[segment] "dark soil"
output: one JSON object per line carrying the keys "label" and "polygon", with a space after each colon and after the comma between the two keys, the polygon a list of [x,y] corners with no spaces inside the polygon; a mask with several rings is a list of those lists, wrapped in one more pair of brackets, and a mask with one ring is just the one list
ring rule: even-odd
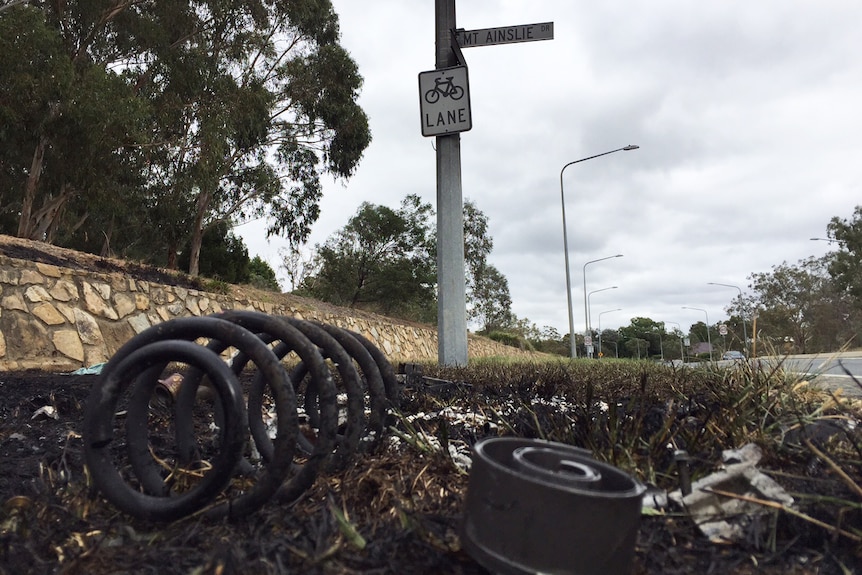
{"label": "dark soil", "polygon": [[[441,453],[426,453],[403,444],[357,456],[346,468],[320,475],[312,488],[293,504],[270,502],[246,519],[227,521],[187,518],[166,526],[129,518],[92,491],[83,462],[81,428],[84,406],[96,376],[30,373],[0,373],[0,574],[50,573],[89,574],[139,573],[216,574],[243,573],[450,573],[487,573],[462,549],[458,534],[468,477]],[[721,545],[709,543],[683,514],[670,514],[642,518],[635,555],[635,574],[756,573],[780,575],[861,573],[862,555],[859,544],[786,513],[775,514],[760,539]],[[825,494],[852,501],[855,497],[825,468],[808,457],[764,460],[764,465],[781,473],[774,477],[793,493]],[[402,405],[405,415],[434,409],[443,403],[482,406],[489,397],[536,395],[542,390],[463,386],[448,389],[405,389]],[[484,435],[504,433],[480,427],[475,429],[433,421],[422,424],[430,435],[472,443]],[[836,516],[809,499],[798,498],[804,512],[845,529],[862,528],[859,509]],[[522,436],[536,435],[527,418],[512,414],[510,430]],[[338,522],[336,510],[342,510],[366,544],[363,549]],[[537,405],[532,414],[540,420],[547,416]],[[56,419],[44,410],[47,405],[55,410]],[[573,525],[560,528],[584,528],[589,526]]]}

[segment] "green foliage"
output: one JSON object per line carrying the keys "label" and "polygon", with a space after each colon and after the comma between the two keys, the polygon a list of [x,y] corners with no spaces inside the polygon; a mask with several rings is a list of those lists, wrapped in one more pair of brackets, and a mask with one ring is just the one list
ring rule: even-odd
{"label": "green foliage", "polygon": [[515,317],[511,311],[511,298],[507,279],[496,267],[488,263],[488,258],[493,248],[493,239],[488,232],[488,218],[472,201],[466,200],[463,207],[464,229],[464,245],[468,310],[468,319],[477,320],[484,332],[514,327]]}
{"label": "green foliage", "polygon": [[190,274],[197,275],[204,230],[223,222],[232,225],[258,217],[267,218],[269,234],[279,234],[296,243],[304,241],[319,213],[322,174],[330,173],[342,179],[351,176],[370,140],[367,117],[356,102],[362,82],[356,64],[339,44],[338,19],[328,0],[165,2],[117,4],[103,0],[89,2],[16,4],[0,12],[0,230],[93,251],[147,256],[152,263],[175,267],[178,252],[186,243]]}
{"label": "green foliage", "polygon": [[[784,263],[773,267],[770,273],[757,273],[750,276],[753,293],[750,306],[758,311],[757,327],[760,339],[766,339],[773,345],[789,353],[807,353],[836,350],[853,340],[862,326],[859,308],[851,295],[839,289],[827,273],[829,257],[824,258],[808,258],[795,265]],[[781,342],[793,342],[788,350]]]}
{"label": "green foliage", "polygon": [[827,227],[827,234],[838,244],[839,248],[836,252],[831,253],[828,265],[828,270],[838,289],[843,290],[853,297],[856,308],[862,308],[862,206],[856,206],[851,220],[833,217]]}
{"label": "green foliage", "polygon": [[[201,253],[201,275],[231,284],[250,283],[250,262],[247,249],[243,242],[229,230],[226,224],[211,227],[203,236],[203,241]],[[181,253],[179,261],[181,265],[188,265],[188,248]]]}
{"label": "green foliage", "polygon": [[505,331],[491,331],[483,334],[488,338],[508,346],[527,351],[536,351],[533,345],[525,338],[522,335]]}
{"label": "green foliage", "polygon": [[230,284],[224,281],[217,279],[207,279],[202,281],[202,290],[210,293],[223,294],[230,294]]}
{"label": "green foliage", "polygon": [[430,205],[422,205],[415,196],[408,196],[398,211],[364,202],[347,225],[317,248],[318,273],[306,279],[299,292],[339,305],[364,309],[398,317],[428,322],[436,316],[436,299],[434,295],[434,263],[427,235],[427,220],[414,218],[416,214],[431,214]]}
{"label": "green foliage", "polygon": [[468,317],[479,321],[483,331],[489,331],[502,329],[512,325],[514,317],[511,311],[511,299],[506,277],[493,265],[487,265],[473,270],[471,297],[472,304],[468,312]]}
{"label": "green foliage", "polygon": [[[568,334],[562,336],[556,328],[550,326],[546,326],[541,330],[537,329],[534,325],[530,325],[529,329],[524,332],[530,343],[536,351],[540,352],[568,357],[570,353]],[[526,324],[530,320],[521,320]]]}
{"label": "green foliage", "polygon": [[249,263],[248,267],[249,273],[249,278],[248,283],[257,288],[277,292],[281,292],[281,287],[278,282],[275,272],[268,263],[256,255]]}
{"label": "green foliage", "polygon": [[[139,169],[140,156],[128,148],[139,139],[147,104],[140,100],[121,76],[81,53],[97,45],[93,39],[73,37],[78,27],[98,29],[99,24],[88,19],[91,15],[74,7],[63,14],[64,22],[55,22],[50,11],[21,5],[0,14],[0,125],[0,187],[3,206],[19,216],[14,228],[7,214],[2,231],[33,239],[52,241],[66,239],[86,224],[93,230],[94,215],[110,204],[114,213],[122,212],[129,184],[140,184],[133,176]],[[106,233],[102,231],[91,236],[101,239]],[[96,14],[97,20],[105,15]]]}
{"label": "green foliage", "polygon": [[[316,272],[304,278],[297,293],[348,307],[356,307],[385,314],[428,323],[436,323],[436,231],[433,208],[415,195],[407,195],[397,210],[364,202],[347,225],[316,247],[315,268]],[[486,262],[493,242],[487,235],[487,217],[468,201],[465,205],[465,250],[468,292],[468,316],[479,320],[485,329],[511,328],[514,323],[507,279],[494,267]],[[299,262],[295,251],[285,257],[285,266],[295,270]]]}

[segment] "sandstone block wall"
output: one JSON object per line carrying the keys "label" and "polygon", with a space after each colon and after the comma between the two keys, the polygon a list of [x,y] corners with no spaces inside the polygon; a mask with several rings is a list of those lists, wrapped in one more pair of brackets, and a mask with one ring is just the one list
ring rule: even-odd
{"label": "sandstone block wall", "polygon": [[[141,281],[118,273],[95,273],[22,260],[0,255],[0,371],[35,369],[47,371],[69,371],[107,361],[120,346],[136,334],[156,324],[177,317],[206,315],[232,309],[250,310],[324,322],[357,331],[371,340],[393,361],[437,361],[437,336],[435,328],[399,322],[383,317],[348,309],[317,305],[313,300],[269,294],[264,298],[255,298],[238,289],[227,295]],[[508,355],[530,355],[488,339],[470,335],[469,358]]]}

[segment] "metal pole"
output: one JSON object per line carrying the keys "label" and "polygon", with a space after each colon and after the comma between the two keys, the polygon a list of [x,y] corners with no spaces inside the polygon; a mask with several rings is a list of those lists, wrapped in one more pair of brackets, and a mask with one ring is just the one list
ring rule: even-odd
{"label": "metal pole", "polygon": [[576,349],[576,342],[575,337],[571,285],[570,274],[569,255],[567,237],[567,230],[565,206],[565,200],[563,192],[563,174],[561,170],[560,181],[562,208],[563,237],[564,247],[566,282],[567,302],[570,342],[570,358],[577,358]]}
{"label": "metal pole", "polygon": [[618,286],[612,286],[600,289],[591,291],[587,296],[587,325],[588,333],[592,334],[591,329],[591,298],[592,294],[608,290],[614,289],[618,289]]}
{"label": "metal pole", "polygon": [[[438,342],[438,360],[441,365],[454,366],[465,366],[468,360],[463,225],[463,209],[461,177],[460,134],[436,136],[437,188]],[[455,0],[435,0],[436,70],[457,65],[452,47],[452,30],[456,29]]]}
{"label": "metal pole", "polygon": [[573,306],[572,302],[570,273],[565,206],[565,200],[563,175],[567,167],[575,164],[620,151],[628,151],[638,149],[638,145],[629,145],[624,147],[570,162],[564,165],[560,172],[560,189],[562,209],[562,215],[563,235],[566,281],[570,343],[570,357],[576,357],[576,343],[574,329]]}
{"label": "metal pole", "polygon": [[623,254],[616,254],[616,255],[604,257],[586,262],[583,267],[583,276],[584,298],[585,324],[585,335],[590,333],[590,320],[589,315],[588,294],[586,290],[586,267],[590,264],[614,258],[623,257]]}
{"label": "metal pole", "polygon": [[712,282],[708,282],[708,285],[715,285],[719,286],[732,288],[737,289],[739,293],[740,303],[740,310],[742,313],[741,317],[743,325],[743,334],[744,338],[743,345],[743,352],[747,352],[748,347],[747,334],[744,310],[743,303],[743,294],[741,288],[735,285]]}
{"label": "metal pole", "polygon": [[713,357],[711,339],[709,322],[708,318],[708,314],[706,310],[699,308],[683,306],[683,309],[690,309],[694,310],[701,311],[705,314],[709,349],[710,349],[710,361],[713,361]]}

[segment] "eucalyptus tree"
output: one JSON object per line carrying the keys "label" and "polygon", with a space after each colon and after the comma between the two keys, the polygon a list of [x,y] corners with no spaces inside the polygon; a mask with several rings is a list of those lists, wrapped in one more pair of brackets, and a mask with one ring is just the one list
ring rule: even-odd
{"label": "eucalyptus tree", "polygon": [[[643,317],[636,317],[631,319],[630,325],[619,327],[620,340],[625,341],[638,341],[636,350],[640,349],[640,353],[644,358],[649,351],[658,352],[662,347],[661,338],[665,331],[664,323],[655,321],[649,318]],[[625,349],[629,351],[632,349],[627,343]]]}
{"label": "eucalyptus tree", "polygon": [[837,250],[829,254],[828,271],[839,289],[845,290],[852,297],[857,308],[862,309],[862,206],[856,206],[852,218],[844,219],[833,217],[827,227],[828,237],[836,243]]}
{"label": "eucalyptus tree", "polygon": [[468,317],[477,320],[482,327],[480,331],[487,332],[511,327],[515,319],[511,309],[512,303],[507,279],[494,265],[485,265],[472,271],[472,282],[469,300]]}
{"label": "eucalyptus tree", "polygon": [[[107,2],[64,4],[9,4],[0,15],[0,126],[0,188],[8,226],[13,215],[17,221],[14,230],[4,230],[26,238],[51,240],[58,232],[59,223],[67,209],[77,199],[83,204],[100,205],[107,191],[116,191],[118,179],[128,179],[136,155],[125,148],[134,141],[145,113],[145,105],[137,99],[119,75],[107,69],[97,56],[109,52],[99,41],[115,14],[98,8]],[[86,212],[73,216],[74,220],[86,219]]]}
{"label": "eucalyptus tree", "polygon": [[468,318],[479,322],[482,331],[486,332],[512,327],[515,318],[511,310],[511,297],[507,278],[494,266],[488,263],[488,258],[493,248],[493,239],[489,232],[488,216],[478,208],[473,201],[467,199],[463,206],[464,232],[464,249],[467,309]]}
{"label": "eucalyptus tree", "polygon": [[[827,271],[830,260],[828,255],[821,258],[810,257],[792,265],[785,262],[772,268],[770,272],[750,274],[754,308],[758,314],[757,327],[759,340],[769,340],[782,350],[787,349],[800,353],[834,351],[851,342],[857,346],[856,336],[861,326],[859,309],[852,304],[852,299],[833,282]],[[784,342],[792,343],[785,347]]]}
{"label": "eucalyptus tree", "polygon": [[411,215],[432,213],[429,205],[418,202],[416,196],[408,196],[399,210],[364,202],[345,227],[330,236],[323,245],[318,245],[316,251],[318,273],[306,279],[298,292],[339,305],[429,322],[436,316],[435,265],[428,234],[426,218],[417,219]]}
{"label": "eucalyptus tree", "polygon": [[[315,248],[314,271],[304,278],[297,292],[339,305],[362,308],[430,323],[436,322],[436,275],[437,265],[435,213],[432,206],[415,195],[407,195],[397,210],[364,202],[344,228],[340,229]],[[486,260],[494,243],[488,234],[488,218],[470,201],[464,203],[464,227],[468,314],[486,329],[510,328],[515,320],[512,314],[508,282],[503,274]],[[296,267],[296,260],[288,252],[285,256],[285,267]]]}
{"label": "eucalyptus tree", "polygon": [[[366,115],[356,102],[362,79],[355,63],[339,43],[338,19],[328,0],[212,0],[184,4],[160,2],[136,6],[127,12],[130,42],[147,46],[146,56],[131,66],[138,87],[154,104],[157,121],[154,141],[161,143],[153,152],[149,178],[169,191],[156,195],[157,201],[183,207],[176,220],[178,227],[190,229],[190,275],[197,275],[202,234],[209,227],[222,222],[239,223],[262,217],[268,221],[267,233],[280,235],[299,244],[307,238],[312,223],[318,218],[322,174],[329,173],[340,178],[350,178],[371,138]],[[169,24],[166,31],[154,23]]]}
{"label": "eucalyptus tree", "polygon": [[350,178],[370,140],[367,117],[356,102],[362,81],[355,63],[339,43],[338,19],[329,0],[218,0],[137,2],[124,0],[90,0],[70,3],[4,3],[0,17],[0,174],[5,213],[0,214],[0,225],[18,217],[17,235],[42,239],[65,237],[84,221],[92,235],[109,237],[111,226],[121,217],[123,230],[136,227],[151,236],[150,252],[164,248],[168,265],[175,263],[178,248],[190,239],[189,272],[198,273],[200,246],[205,229],[223,222],[232,225],[254,218],[266,218],[268,234],[279,234],[294,242],[304,241],[318,216],[322,175]]}

